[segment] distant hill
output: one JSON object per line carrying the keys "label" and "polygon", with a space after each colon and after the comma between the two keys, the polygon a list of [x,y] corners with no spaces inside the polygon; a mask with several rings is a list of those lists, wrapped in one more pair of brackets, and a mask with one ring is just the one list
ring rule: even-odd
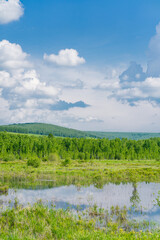
{"label": "distant hill", "polygon": [[81,138],[107,138],[111,139],[120,138],[120,139],[125,138],[138,140],[139,139],[145,139],[157,137],[160,137],[160,133],[145,133],[117,132],[106,132],[86,131],[82,131],[63,127],[55,125],[50,124],[38,123],[22,123],[24,124],[18,123],[20,124],[2,125],[0,127],[0,131],[4,131],[18,133],[33,134],[44,135],[53,134],[54,136],[65,137],[69,137],[74,138],[72,137]]}
{"label": "distant hill", "polygon": [[160,137],[160,133],[150,133],[134,132],[96,132],[92,131],[94,132],[88,132],[91,134],[95,135],[97,139],[98,138],[106,138],[110,139],[121,138],[119,139],[125,138],[134,140],[147,139],[152,138],[156,138],[154,137],[158,138]]}
{"label": "distant hill", "polygon": [[25,123],[23,124],[16,124],[6,125],[0,126],[0,131],[14,132],[17,133],[33,134],[44,135],[53,134],[54,136],[65,137],[75,137],[79,138],[92,137],[97,137],[95,136],[91,136],[93,135],[86,132],[81,131],[68,128],[62,127],[56,125],[40,123]]}

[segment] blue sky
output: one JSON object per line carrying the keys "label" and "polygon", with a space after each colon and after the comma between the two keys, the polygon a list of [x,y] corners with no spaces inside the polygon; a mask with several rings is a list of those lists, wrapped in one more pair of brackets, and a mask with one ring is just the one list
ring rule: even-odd
{"label": "blue sky", "polygon": [[41,56],[44,52],[48,52],[52,51],[57,52],[61,49],[66,48],[75,48],[83,55],[85,55],[89,63],[102,64],[103,62],[112,63],[120,61],[137,59],[137,57],[143,60],[150,37],[155,33],[155,27],[159,21],[160,3],[158,0],[148,1],[147,0],[133,1],[124,0],[120,1],[116,0],[112,1],[100,0],[101,1],[93,0],[65,0],[56,0],[36,0],[32,1],[24,0],[22,2],[26,12],[20,21],[11,23],[0,27],[0,35],[2,39],[9,39],[13,42],[17,42],[23,47],[24,51],[32,53],[35,56]]}
{"label": "blue sky", "polygon": [[159,105],[160,87],[160,14],[160,2],[156,0],[139,0],[132,1],[124,0],[120,1],[116,0],[109,1],[103,0],[76,0],[36,0],[32,1],[26,0],[0,0],[0,91],[1,109],[0,124],[4,124],[16,122],[30,122],[34,121],[51,123],[84,130],[117,131],[143,131],[156,132],[160,131],[159,123],[160,117]]}

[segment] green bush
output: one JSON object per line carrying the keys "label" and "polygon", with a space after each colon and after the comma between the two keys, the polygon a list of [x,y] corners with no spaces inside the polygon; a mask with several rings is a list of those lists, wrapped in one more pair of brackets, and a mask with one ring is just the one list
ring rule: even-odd
{"label": "green bush", "polygon": [[56,153],[50,153],[48,159],[48,160],[52,162],[56,162],[59,161],[59,155]]}
{"label": "green bush", "polygon": [[41,162],[41,160],[40,159],[35,157],[36,158],[31,158],[27,160],[27,165],[30,166],[35,167],[33,168],[38,168],[40,166]]}
{"label": "green bush", "polygon": [[69,157],[65,159],[62,163],[63,166],[67,166],[71,164],[71,159]]}
{"label": "green bush", "polygon": [[10,154],[6,156],[3,158],[3,161],[7,162],[12,161],[16,160],[15,159],[15,156],[12,154]]}
{"label": "green bush", "polygon": [[85,158],[85,153],[81,152],[79,152],[78,157],[80,160],[86,159]]}
{"label": "green bush", "polygon": [[48,138],[54,138],[53,134],[51,133],[49,133],[48,136]]}
{"label": "green bush", "polygon": [[46,158],[45,156],[42,160],[43,162],[47,162],[48,160],[47,156]]}

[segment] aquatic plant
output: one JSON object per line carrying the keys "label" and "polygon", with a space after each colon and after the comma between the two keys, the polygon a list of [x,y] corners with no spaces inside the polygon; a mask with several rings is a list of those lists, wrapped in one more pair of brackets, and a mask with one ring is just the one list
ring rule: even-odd
{"label": "aquatic plant", "polygon": [[9,187],[6,185],[2,185],[0,182],[0,196],[2,194],[6,194],[8,191]]}
{"label": "aquatic plant", "polygon": [[143,240],[147,239],[151,240],[160,239],[159,236],[160,233],[158,229],[154,230],[136,231],[132,228],[133,229],[126,230],[120,227],[117,223],[112,221],[108,222],[106,227],[101,227],[97,225],[94,218],[91,219],[85,218],[81,215],[75,216],[69,210],[65,211],[60,209],[61,210],[50,209],[44,206],[40,202],[31,207],[29,206],[25,208],[18,206],[16,208],[10,209],[0,213],[0,239],[10,239],[15,240],[30,239],[34,239],[41,240],[39,239],[76,240],[89,240],[98,240],[96,239],[105,240],[122,240],[126,239],[133,240],[139,239]]}

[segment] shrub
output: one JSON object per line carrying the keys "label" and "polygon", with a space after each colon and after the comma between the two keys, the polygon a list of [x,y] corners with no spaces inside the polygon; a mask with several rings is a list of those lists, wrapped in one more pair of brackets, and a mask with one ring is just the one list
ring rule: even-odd
{"label": "shrub", "polygon": [[43,162],[47,162],[48,160],[47,156],[46,158],[45,156],[42,160]]}
{"label": "shrub", "polygon": [[50,153],[48,159],[48,160],[52,162],[56,162],[59,161],[59,155],[56,153]]}
{"label": "shrub", "polygon": [[80,160],[86,159],[85,158],[85,153],[81,152],[79,152],[78,157]]}
{"label": "shrub", "polygon": [[54,138],[53,134],[51,133],[49,133],[48,136],[48,138]]}
{"label": "shrub", "polygon": [[38,158],[31,158],[27,160],[27,165],[30,166],[35,167],[33,168],[38,168],[40,166],[41,162],[42,161]]}
{"label": "shrub", "polygon": [[15,156],[13,154],[9,154],[9,155],[4,157],[3,160],[3,161],[7,162],[16,160],[15,159]]}
{"label": "shrub", "polygon": [[70,158],[66,158],[62,163],[63,166],[67,166],[71,164],[71,159]]}

